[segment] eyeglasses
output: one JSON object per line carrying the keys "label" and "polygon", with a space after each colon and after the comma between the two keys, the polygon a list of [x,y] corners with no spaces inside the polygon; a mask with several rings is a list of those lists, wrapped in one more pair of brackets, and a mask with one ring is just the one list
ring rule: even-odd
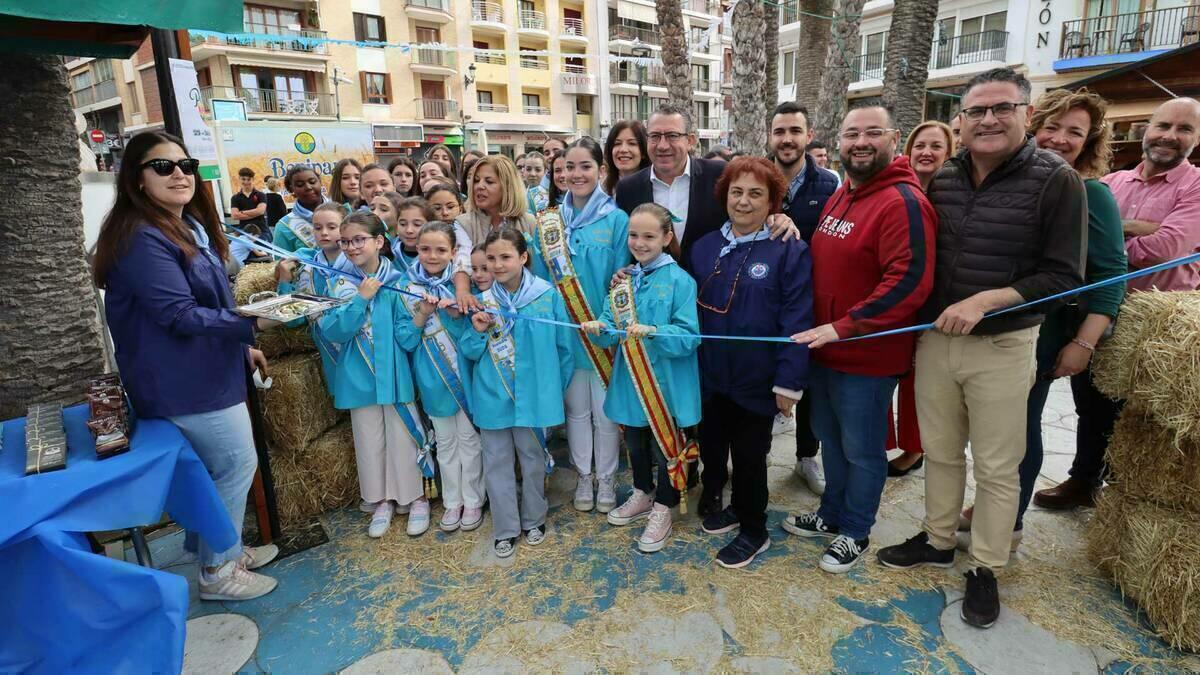
{"label": "eyeglasses", "polygon": [[863,136],[870,140],[879,140],[889,133],[895,131],[895,129],[881,128],[870,128],[864,131],[852,130],[845,131],[840,134],[840,139],[851,142],[856,141]]}
{"label": "eyeglasses", "polygon": [[1018,107],[1028,105],[1028,103],[1022,102],[1003,102],[988,106],[975,106],[963,109],[961,112],[966,119],[973,121],[981,121],[990,110],[997,120],[1003,120],[1011,117]]}
{"label": "eyeglasses", "polygon": [[729,312],[743,270],[752,253],[754,247],[759,240],[755,239],[751,243],[739,264],[732,283],[729,297],[721,309],[701,301],[705,289],[710,282],[721,274],[719,256],[715,262],[713,270],[701,285],[697,293],[697,305],[704,309],[723,315]]}
{"label": "eyeglasses", "polygon": [[657,144],[664,140],[668,141],[669,143],[673,144],[687,137],[688,134],[676,132],[653,132],[646,135],[650,144]]}
{"label": "eyeglasses", "polygon": [[361,249],[368,242],[376,237],[361,236],[357,236],[351,239],[339,239],[338,242],[339,247],[343,249]]}
{"label": "eyeglasses", "polygon": [[177,166],[184,175],[194,175],[198,169],[199,163],[199,159],[187,158],[176,161],[163,158],[149,160],[143,163],[140,168],[143,169],[150,168],[158,175],[164,177],[172,175]]}

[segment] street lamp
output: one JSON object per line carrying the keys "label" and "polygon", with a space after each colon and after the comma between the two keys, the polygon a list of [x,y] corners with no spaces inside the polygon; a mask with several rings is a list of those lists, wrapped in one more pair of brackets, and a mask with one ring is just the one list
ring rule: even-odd
{"label": "street lamp", "polygon": [[473,61],[468,68],[468,73],[464,77],[464,88],[468,87],[476,81],[476,66]]}
{"label": "street lamp", "polygon": [[[639,61],[638,66],[638,117],[639,121],[645,122],[647,114],[644,88],[646,77],[646,66],[644,61]],[[652,54],[652,50],[637,38],[634,39],[631,52],[634,56],[642,59],[646,59]]]}

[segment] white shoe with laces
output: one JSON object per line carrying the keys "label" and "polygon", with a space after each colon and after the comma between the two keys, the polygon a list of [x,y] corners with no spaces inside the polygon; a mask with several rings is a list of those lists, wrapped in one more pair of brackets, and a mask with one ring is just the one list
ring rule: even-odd
{"label": "white shoe with laces", "polygon": [[273,561],[279,555],[279,549],[277,545],[273,544],[256,547],[243,547],[242,563],[247,570],[254,570],[262,567]]}
{"label": "white shoe with laces", "polygon": [[774,420],[772,430],[772,435],[780,435],[778,434],[793,432],[796,424],[794,416],[786,417],[781,414],[777,414]]}
{"label": "white shoe with laces", "polygon": [[394,512],[394,508],[392,502],[385,500],[377,506],[368,529],[368,536],[372,538],[381,538],[389,528]]}
{"label": "white shoe with laces", "polygon": [[822,468],[814,456],[811,458],[803,458],[797,461],[794,471],[803,481],[811,492],[818,496],[823,495],[825,489],[826,483]]}
{"label": "white shoe with laces", "polygon": [[616,506],[615,479],[613,476],[599,476],[597,482],[596,502],[595,507],[598,512],[606,514],[612,511]]}
{"label": "white shoe with laces", "polygon": [[838,535],[828,547],[819,562],[819,567],[823,570],[830,573],[842,573],[846,572],[859,562],[869,547],[869,537],[857,540],[845,535]]}
{"label": "white shoe with laces", "polygon": [[642,518],[648,517],[654,502],[648,494],[635,488],[628,499],[621,505],[607,514],[607,521],[613,526],[623,526]]}
{"label": "white shoe with laces", "polygon": [[672,517],[671,510],[656,504],[650,512],[647,524],[638,541],[638,547],[641,552],[650,553],[662,550],[668,542],[672,528]]}
{"label": "white shoe with laces", "polygon": [[579,474],[573,502],[574,508],[579,511],[586,512],[593,510],[595,505],[593,482],[591,474]]}
{"label": "white shoe with laces", "polygon": [[228,561],[211,574],[201,569],[199,581],[199,595],[201,599],[213,601],[237,601],[254,599],[267,594],[275,589],[278,582],[273,578],[247,570],[240,559]]}

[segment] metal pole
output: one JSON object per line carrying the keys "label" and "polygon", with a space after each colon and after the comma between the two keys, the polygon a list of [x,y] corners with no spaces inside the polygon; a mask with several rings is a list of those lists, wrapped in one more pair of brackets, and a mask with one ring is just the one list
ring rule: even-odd
{"label": "metal pole", "polygon": [[178,136],[182,136],[182,129],[170,69],[169,58],[179,58],[179,52],[175,32],[171,30],[159,29],[150,30],[154,61],[154,68],[159,91],[164,128],[168,133]]}

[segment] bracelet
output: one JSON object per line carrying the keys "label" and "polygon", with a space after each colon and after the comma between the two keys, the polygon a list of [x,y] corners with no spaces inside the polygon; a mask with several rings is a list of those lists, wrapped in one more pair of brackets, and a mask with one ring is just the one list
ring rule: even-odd
{"label": "bracelet", "polygon": [[1096,352],[1095,351],[1095,346],[1083,340],[1077,338],[1073,338],[1071,342],[1083,348],[1092,353]]}

